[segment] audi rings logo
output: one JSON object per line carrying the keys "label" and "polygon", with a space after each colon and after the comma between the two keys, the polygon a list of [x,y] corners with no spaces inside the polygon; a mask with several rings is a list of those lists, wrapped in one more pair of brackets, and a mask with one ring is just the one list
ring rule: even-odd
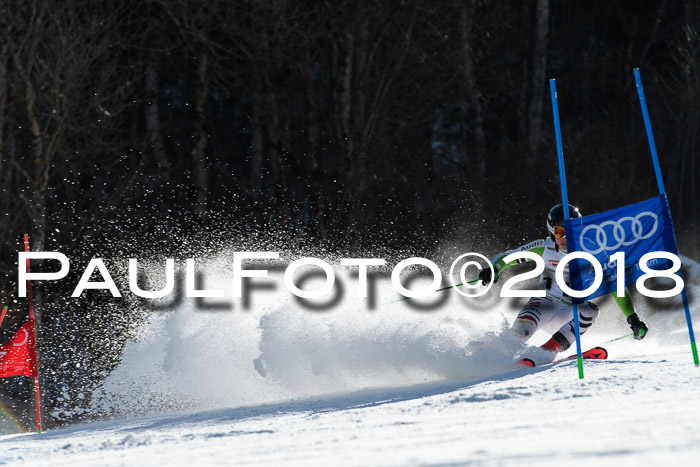
{"label": "audi rings logo", "polygon": [[648,211],[639,213],[636,217],[626,216],[621,218],[616,221],[606,221],[597,225],[588,225],[582,231],[580,237],[580,243],[584,251],[594,255],[604,251],[612,251],[624,246],[629,246],[637,242],[651,237],[658,229],[658,217],[655,213]]}

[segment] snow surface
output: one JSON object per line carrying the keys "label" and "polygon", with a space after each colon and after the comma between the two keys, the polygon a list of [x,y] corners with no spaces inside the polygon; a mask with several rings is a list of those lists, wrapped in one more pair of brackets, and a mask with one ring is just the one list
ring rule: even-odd
{"label": "snow surface", "polygon": [[[174,312],[157,312],[139,340],[129,343],[122,364],[93,398],[94,412],[111,413],[115,419],[42,433],[0,435],[0,464],[47,465],[152,465],[156,464],[375,465],[436,464],[442,465],[499,464],[553,465],[572,464],[628,465],[634,463],[695,465],[700,454],[700,369],[693,366],[683,314],[672,299],[662,306],[638,299],[636,306],[652,332],[643,342],[627,338],[606,344],[611,360],[585,362],[585,379],[579,381],[574,361],[531,369],[513,369],[513,355],[537,355],[504,332],[525,299],[509,301],[497,299],[497,291],[480,301],[468,300],[451,292],[432,311],[411,309],[407,304],[381,305],[394,298],[385,284],[379,286],[378,306],[369,310],[349,293],[326,311],[303,309],[282,289],[255,292],[249,311],[234,303],[233,310],[201,311],[187,301]],[[601,301],[602,316],[582,339],[584,349],[629,332],[623,317],[609,301]],[[700,267],[695,262],[685,276],[697,328]],[[207,280],[207,288],[224,288],[230,283],[225,262],[209,266],[219,272]],[[346,289],[356,288],[356,278],[344,280]]]}

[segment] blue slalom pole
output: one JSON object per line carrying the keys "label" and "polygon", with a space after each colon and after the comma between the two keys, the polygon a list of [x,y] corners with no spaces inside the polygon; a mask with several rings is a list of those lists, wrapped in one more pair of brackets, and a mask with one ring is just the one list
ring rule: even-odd
{"label": "blue slalom pole", "polygon": [[637,90],[641,107],[650,149],[660,194],[665,194],[665,189],[663,181],[654,138],[649,117],[639,69],[635,68],[633,71],[635,77]]}
{"label": "blue slalom pole", "polygon": [[[557,151],[559,166],[559,172],[562,196],[562,200],[565,220],[568,220],[570,216],[568,205],[568,198],[564,165],[563,150],[559,118],[557,97],[555,80],[550,78],[550,89],[553,111],[553,117],[555,129]],[[573,303],[573,318],[574,322],[577,351],[577,358],[578,374],[580,379],[584,378],[582,353],[580,339],[580,332],[577,305]]]}
{"label": "blue slalom pole", "polygon": [[[645,98],[639,69],[636,67],[633,71],[635,78],[638,95],[645,125],[653,163],[660,194],[665,194],[665,190],[656,148]],[[688,329],[690,336],[691,349],[695,366],[700,366],[691,317],[686,292],[684,287],[681,292]],[[683,274],[679,269],[678,274],[683,281]],[[676,251],[677,249],[677,244],[674,231],[674,242],[676,242]]]}

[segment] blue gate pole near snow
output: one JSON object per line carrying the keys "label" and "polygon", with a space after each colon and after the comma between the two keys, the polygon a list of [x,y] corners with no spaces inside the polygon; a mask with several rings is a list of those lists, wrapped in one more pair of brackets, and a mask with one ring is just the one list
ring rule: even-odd
{"label": "blue gate pole near snow", "polygon": [[[558,108],[555,79],[550,79],[550,89],[553,111],[553,117],[555,130],[560,181],[561,186],[563,210],[565,220],[568,220],[570,216],[568,205],[568,199],[566,182],[564,164]],[[577,350],[577,358],[578,374],[580,379],[584,378],[583,367],[583,363],[580,339],[580,332],[577,305],[573,304],[573,317]]]}
{"label": "blue gate pole near snow", "polygon": [[[639,69],[635,68],[633,71],[635,77],[637,89],[645,125],[652,158],[660,194],[665,194],[665,188],[664,186],[654,139],[650,122]],[[692,352],[695,365],[700,366],[692,323],[685,287],[685,285],[681,292],[690,339]],[[682,271],[680,269],[677,274],[683,279]]]}

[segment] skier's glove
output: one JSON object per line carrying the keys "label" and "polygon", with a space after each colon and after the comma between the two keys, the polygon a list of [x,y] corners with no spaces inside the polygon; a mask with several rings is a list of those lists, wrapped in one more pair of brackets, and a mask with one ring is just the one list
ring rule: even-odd
{"label": "skier's glove", "polygon": [[646,324],[642,321],[636,313],[634,313],[627,318],[627,321],[634,333],[634,338],[638,340],[642,339],[646,336],[648,332],[648,328]]}
{"label": "skier's glove", "polygon": [[[481,271],[479,275],[479,279],[482,281],[482,285],[487,285],[491,283],[492,276],[490,268],[486,268]],[[494,267],[493,272],[494,270],[493,283],[499,282],[498,281],[498,271],[499,270]]]}

